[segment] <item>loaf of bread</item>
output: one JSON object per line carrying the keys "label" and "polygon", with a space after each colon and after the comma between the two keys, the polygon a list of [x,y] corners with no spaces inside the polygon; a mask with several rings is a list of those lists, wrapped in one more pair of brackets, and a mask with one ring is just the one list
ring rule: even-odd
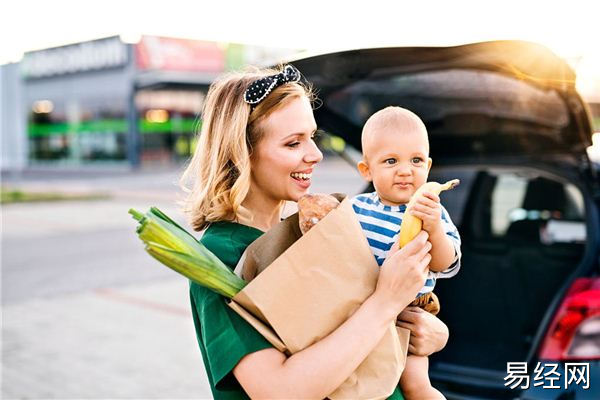
{"label": "loaf of bread", "polygon": [[303,235],[329,213],[332,209],[337,208],[340,203],[335,197],[327,194],[307,194],[300,198],[298,202],[299,220],[299,227]]}

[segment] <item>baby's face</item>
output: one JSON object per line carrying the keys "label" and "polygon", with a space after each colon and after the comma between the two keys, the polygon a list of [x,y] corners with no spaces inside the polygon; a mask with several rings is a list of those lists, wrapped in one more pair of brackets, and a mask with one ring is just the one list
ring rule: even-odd
{"label": "baby's face", "polygon": [[425,131],[416,129],[400,131],[392,129],[383,129],[376,132],[372,132],[363,149],[363,153],[367,161],[369,178],[373,181],[376,190],[382,202],[388,205],[398,205],[408,203],[413,193],[427,181],[428,173],[431,166],[431,161],[429,157],[427,135]]}

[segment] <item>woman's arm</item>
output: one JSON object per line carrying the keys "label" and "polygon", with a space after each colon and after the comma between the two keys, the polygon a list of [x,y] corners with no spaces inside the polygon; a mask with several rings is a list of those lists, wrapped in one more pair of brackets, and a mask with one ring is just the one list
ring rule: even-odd
{"label": "woman's arm", "polygon": [[287,358],[281,353],[273,349],[262,350],[248,355],[241,360],[233,370],[235,376],[249,396],[253,398],[324,398],[342,384],[360,364],[380,341],[389,325],[396,317],[414,298],[424,283],[431,257],[429,253],[431,246],[426,232],[422,232],[410,243],[400,250],[393,252],[382,266],[375,291],[350,318],[329,335],[311,346]]}
{"label": "woman's arm", "polygon": [[397,325],[405,328],[411,331],[409,346],[409,352],[416,355],[423,356],[428,356],[443,349],[448,341],[449,333],[448,327],[437,317],[417,307],[408,307],[402,311],[398,317]]}

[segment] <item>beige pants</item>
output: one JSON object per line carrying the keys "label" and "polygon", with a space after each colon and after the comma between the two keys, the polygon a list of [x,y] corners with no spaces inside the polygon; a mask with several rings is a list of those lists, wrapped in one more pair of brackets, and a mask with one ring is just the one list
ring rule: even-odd
{"label": "beige pants", "polygon": [[434,315],[438,314],[440,310],[440,305],[438,297],[432,292],[423,295],[414,300],[409,306],[414,306],[419,307],[430,313]]}

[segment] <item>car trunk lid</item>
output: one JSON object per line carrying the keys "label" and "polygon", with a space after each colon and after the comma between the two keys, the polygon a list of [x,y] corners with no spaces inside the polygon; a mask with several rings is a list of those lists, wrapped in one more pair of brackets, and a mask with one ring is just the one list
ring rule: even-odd
{"label": "car trunk lid", "polygon": [[447,159],[466,158],[485,159],[491,156],[524,156],[538,158],[558,157],[580,165],[589,163],[586,150],[591,144],[592,129],[585,105],[575,90],[575,74],[566,63],[543,46],[522,41],[497,41],[450,47],[426,47],[382,48],[347,51],[298,59],[292,62],[317,89],[322,105],[315,110],[315,116],[320,127],[342,138],[356,149],[360,149],[360,133],[365,121],[376,111],[389,105],[397,105],[410,109],[422,118],[429,131],[432,157],[439,163]]}

